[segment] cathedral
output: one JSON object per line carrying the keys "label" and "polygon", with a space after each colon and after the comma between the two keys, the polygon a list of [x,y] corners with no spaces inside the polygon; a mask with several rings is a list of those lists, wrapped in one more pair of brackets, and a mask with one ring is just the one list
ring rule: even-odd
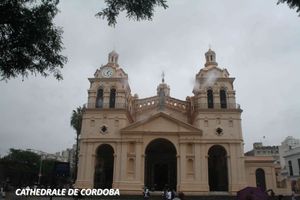
{"label": "cathedral", "polygon": [[109,52],[107,64],[96,70],[93,78],[89,78],[90,86],[88,90],[88,102],[84,111],[80,141],[80,150],[76,188],[115,188],[120,189],[121,194],[141,194],[142,188],[147,187],[152,191],[161,191],[168,188],[183,192],[188,195],[208,195],[212,193],[220,193],[232,195],[247,186],[256,186],[266,189],[272,189],[277,193],[284,193],[283,189],[277,187],[274,160],[269,157],[260,158],[251,156],[244,156],[241,120],[242,109],[236,102],[234,84],[235,78],[231,77],[227,69],[220,68],[216,60],[216,53],[210,49],[205,53],[205,64],[195,76],[195,86],[191,90],[193,95],[181,100],[170,96],[170,87],[163,78],[157,88],[156,95],[146,98],[139,98],[136,94],[132,95],[128,80],[128,75],[121,67],[118,62],[119,56],[115,51]]}

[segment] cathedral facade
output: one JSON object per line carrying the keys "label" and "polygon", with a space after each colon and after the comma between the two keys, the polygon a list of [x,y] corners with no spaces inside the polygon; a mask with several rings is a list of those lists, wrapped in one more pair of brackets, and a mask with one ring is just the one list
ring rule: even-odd
{"label": "cathedral facade", "polygon": [[96,70],[93,78],[89,78],[88,102],[84,112],[81,132],[79,161],[76,187],[83,188],[119,188],[122,194],[140,194],[143,187],[147,187],[155,191],[161,191],[168,187],[192,195],[204,195],[214,192],[224,192],[232,194],[247,186],[257,186],[267,189],[279,190],[276,185],[276,176],[272,159],[249,157],[244,156],[241,120],[242,109],[236,102],[234,86],[234,78],[230,76],[227,70],[218,67],[215,52],[210,49],[205,54],[205,64],[196,75],[195,85],[192,96],[187,97],[185,101],[170,97],[170,88],[164,80],[158,85],[156,95],[141,99],[136,95],[132,95],[128,80],[128,76],[118,63],[118,54],[114,51],[109,54],[108,63]]}

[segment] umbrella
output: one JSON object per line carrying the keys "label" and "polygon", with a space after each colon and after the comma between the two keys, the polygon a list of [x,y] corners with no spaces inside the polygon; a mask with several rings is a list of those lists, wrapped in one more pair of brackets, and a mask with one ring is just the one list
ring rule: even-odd
{"label": "umbrella", "polygon": [[261,188],[251,187],[245,187],[245,188],[237,192],[237,200],[268,200],[268,196]]}

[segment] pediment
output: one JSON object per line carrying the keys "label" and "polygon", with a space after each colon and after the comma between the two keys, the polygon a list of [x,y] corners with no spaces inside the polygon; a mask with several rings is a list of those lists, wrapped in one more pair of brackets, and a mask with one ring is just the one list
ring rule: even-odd
{"label": "pediment", "polygon": [[158,112],[160,113],[155,114],[144,120],[139,121],[132,124],[122,129],[121,128],[121,133],[160,133],[160,134],[164,133],[168,134],[169,133],[177,133],[175,134],[186,133],[193,134],[202,135],[202,130],[195,127],[191,125],[174,118],[167,114],[163,112]]}

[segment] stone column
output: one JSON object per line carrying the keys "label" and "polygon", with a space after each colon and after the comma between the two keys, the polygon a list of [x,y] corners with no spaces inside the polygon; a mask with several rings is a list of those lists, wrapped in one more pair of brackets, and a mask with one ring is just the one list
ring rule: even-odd
{"label": "stone column", "polygon": [[213,91],[214,107],[215,108],[220,108],[221,107],[220,102],[220,94],[219,96],[220,91],[219,88],[214,88]]}
{"label": "stone column", "polygon": [[200,154],[202,155],[202,163],[201,165],[203,170],[202,171],[202,177],[201,181],[206,190],[205,191],[209,192],[209,179],[208,166],[209,168],[208,163],[208,157],[209,159],[207,145],[205,144],[204,143],[201,147],[201,152],[204,152]]}
{"label": "stone column", "polygon": [[97,95],[95,90],[88,90],[88,103],[87,108],[95,108],[96,104],[96,95]]}
{"label": "stone column", "polygon": [[114,189],[116,184],[117,178],[117,170],[118,170],[117,166],[117,162],[118,156],[117,155],[119,154],[115,153],[113,155],[114,159],[113,174],[113,179],[112,186]]}
{"label": "stone column", "polygon": [[93,189],[94,185],[94,181],[95,167],[95,163],[97,156],[98,155],[94,153],[91,155],[90,164],[90,170],[87,171],[90,171],[89,178],[89,179],[91,183],[91,186]]}
{"label": "stone column", "polygon": [[181,184],[182,186],[181,180],[182,182],[182,176],[181,178],[182,174],[183,174],[181,168],[182,170],[182,159],[179,158],[181,158],[179,154],[176,155],[177,163],[177,191],[180,191],[181,189]]}
{"label": "stone column", "polygon": [[144,177],[143,179],[144,171],[144,155],[142,147],[142,143],[141,142],[137,142],[136,145],[136,173],[135,171],[136,175],[136,180],[139,181],[142,185],[143,183]]}
{"label": "stone column", "polygon": [[[231,163],[232,160],[230,155],[227,155],[226,160],[227,158],[227,165],[228,181],[228,188],[229,192],[231,192],[233,188],[232,189],[234,182],[235,184],[235,178],[236,174],[237,172],[238,174],[237,169],[232,169],[232,166],[235,166],[234,163]],[[236,173],[232,173],[233,170]]]}
{"label": "stone column", "polygon": [[141,183],[144,187],[145,185],[145,164],[146,154],[141,154],[141,173],[140,171],[141,179]]}

